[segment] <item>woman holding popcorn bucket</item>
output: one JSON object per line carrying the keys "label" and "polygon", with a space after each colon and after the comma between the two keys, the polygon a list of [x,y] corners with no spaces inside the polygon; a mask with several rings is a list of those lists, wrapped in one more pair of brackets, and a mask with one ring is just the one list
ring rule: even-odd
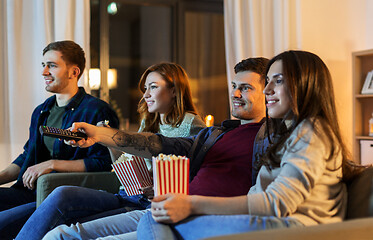
{"label": "woman holding popcorn bucket", "polygon": [[[195,135],[206,125],[197,113],[196,109],[192,101],[192,97],[187,74],[179,64],[164,62],[149,67],[142,75],[139,82],[139,88],[143,94],[138,106],[141,122],[139,132],[145,132],[160,133],[165,136],[172,137],[187,137]],[[118,194],[113,194],[97,190],[71,186],[63,186],[55,189],[43,202],[25,224],[18,235],[16,239],[41,239],[48,231],[61,224],[66,223],[81,222],[136,209],[144,209],[151,204],[145,195],[128,196],[125,191],[121,190]],[[116,157],[121,156],[122,152],[112,151],[112,157]],[[103,126],[107,126],[111,124],[106,122],[99,125]]]}

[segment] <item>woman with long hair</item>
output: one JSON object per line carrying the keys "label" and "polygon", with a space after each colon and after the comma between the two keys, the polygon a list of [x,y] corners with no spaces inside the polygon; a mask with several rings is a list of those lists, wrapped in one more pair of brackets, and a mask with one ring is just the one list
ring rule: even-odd
{"label": "woman with long hair", "polygon": [[[146,132],[159,133],[167,137],[187,137],[197,135],[202,128],[206,127],[203,121],[197,112],[192,100],[192,96],[190,88],[188,75],[182,67],[176,63],[162,62],[148,67],[141,76],[138,86],[143,95],[139,102],[137,110],[140,115],[140,127],[138,132]],[[113,162],[121,156],[122,152],[109,147]],[[147,160],[148,168],[152,164]]]}
{"label": "woman with long hair", "polygon": [[[170,136],[169,133],[173,136],[183,137],[197,134],[201,127],[205,127],[204,123],[198,115],[192,101],[192,97],[187,74],[180,65],[172,63],[161,63],[150,66],[143,74],[139,82],[139,88],[143,93],[143,98],[139,101],[138,110],[140,114],[141,122],[140,131],[151,132],[158,132],[166,136]],[[175,131],[175,128],[180,128],[180,131]]]}
{"label": "woman with long hair", "polygon": [[[165,136],[172,137],[189,137],[197,134],[205,125],[197,113],[193,103],[187,75],[183,68],[179,64],[164,62],[149,67],[142,76],[139,83],[139,88],[143,93],[143,97],[140,101],[138,108],[141,118],[141,125],[139,131],[147,132],[160,133]],[[136,209],[145,209],[150,203],[145,195],[128,196],[123,189],[118,194],[114,194],[97,190],[72,186],[62,186],[57,188],[48,196],[31,216],[27,221],[15,239],[41,239],[48,231],[61,224],[75,222],[79,219],[81,221],[87,221]],[[111,149],[112,157],[119,156],[123,153]]]}
{"label": "woman with long hair", "polygon": [[267,118],[266,131],[262,131],[263,136],[257,136],[259,145],[265,149],[261,154],[253,154],[259,170],[255,184],[245,196],[225,198],[168,194],[156,197],[152,200],[151,211],[142,218],[137,230],[139,239],[175,239],[180,236],[184,239],[198,239],[214,236],[277,228],[298,227],[342,221],[345,217],[347,198],[346,187],[342,178],[347,175],[349,167],[347,150],[342,139],[338,123],[331,76],[327,67],[319,57],[309,52],[301,51],[286,51],[273,58],[267,68],[267,82],[264,91],[266,96]]}

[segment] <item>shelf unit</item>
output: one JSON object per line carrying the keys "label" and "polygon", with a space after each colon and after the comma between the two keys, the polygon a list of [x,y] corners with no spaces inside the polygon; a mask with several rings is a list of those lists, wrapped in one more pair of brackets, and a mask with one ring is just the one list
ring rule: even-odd
{"label": "shelf unit", "polygon": [[367,73],[373,69],[373,49],[370,50],[360,51],[352,53],[352,61],[353,83],[353,160],[360,163],[360,140],[372,140],[373,142],[373,137],[369,137],[369,119],[371,118],[373,110],[373,94],[360,94],[365,81]]}

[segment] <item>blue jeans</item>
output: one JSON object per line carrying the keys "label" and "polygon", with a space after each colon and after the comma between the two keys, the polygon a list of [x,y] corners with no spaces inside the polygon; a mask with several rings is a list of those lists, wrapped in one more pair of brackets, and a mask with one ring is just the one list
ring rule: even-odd
{"label": "blue jeans", "polygon": [[291,218],[279,218],[271,216],[236,215],[207,215],[190,217],[180,223],[172,225],[163,224],[155,222],[151,215],[151,212],[147,212],[140,220],[137,231],[137,237],[139,240],[146,239],[146,240],[155,239],[159,240],[164,239],[172,240],[173,239],[183,239],[187,240],[192,239],[198,239],[216,236],[241,233],[269,229],[291,227],[299,227],[304,226],[302,223],[295,219]]}
{"label": "blue jeans", "polygon": [[0,239],[13,239],[17,234],[23,225],[31,215],[36,207],[35,198],[35,193],[26,189],[20,188],[11,187],[9,188],[0,188]]}
{"label": "blue jeans", "polygon": [[70,186],[63,186],[55,189],[42,203],[36,210],[29,219],[18,234],[16,239],[40,239],[50,230],[61,224],[67,224],[79,222],[84,222],[103,217],[125,212],[136,209],[144,209],[151,203],[141,195],[128,197],[123,193],[124,195],[113,194],[108,192],[80,187]]}
{"label": "blue jeans", "polygon": [[61,225],[55,228],[44,236],[43,240],[80,239],[111,239],[136,240],[136,231],[138,223],[143,215],[150,210],[135,210],[129,212],[106,217],[83,223],[72,224],[71,226]]}

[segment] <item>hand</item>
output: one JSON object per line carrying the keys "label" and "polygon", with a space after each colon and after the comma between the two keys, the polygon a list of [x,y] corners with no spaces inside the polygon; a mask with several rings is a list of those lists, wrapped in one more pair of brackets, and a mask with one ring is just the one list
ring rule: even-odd
{"label": "hand", "polygon": [[155,221],[163,223],[175,223],[180,221],[186,218],[191,215],[192,209],[192,205],[190,196],[181,194],[173,194],[169,193],[167,194],[155,197],[152,201],[151,208],[152,215]]}
{"label": "hand", "polygon": [[93,145],[97,142],[99,142],[99,140],[97,136],[97,127],[93,125],[87,123],[81,122],[76,122],[74,123],[73,123],[71,128],[69,128],[70,131],[75,132],[80,131],[84,133],[88,136],[88,137],[89,138],[80,140],[77,142],[73,140],[68,140],[70,141],[64,140],[65,145],[66,144],[75,147],[87,148]]}
{"label": "hand", "polygon": [[53,171],[53,161],[55,160],[50,160],[32,166],[28,168],[27,169],[23,175],[22,177],[24,186],[32,190],[35,188],[35,183],[39,176],[49,173]]}

